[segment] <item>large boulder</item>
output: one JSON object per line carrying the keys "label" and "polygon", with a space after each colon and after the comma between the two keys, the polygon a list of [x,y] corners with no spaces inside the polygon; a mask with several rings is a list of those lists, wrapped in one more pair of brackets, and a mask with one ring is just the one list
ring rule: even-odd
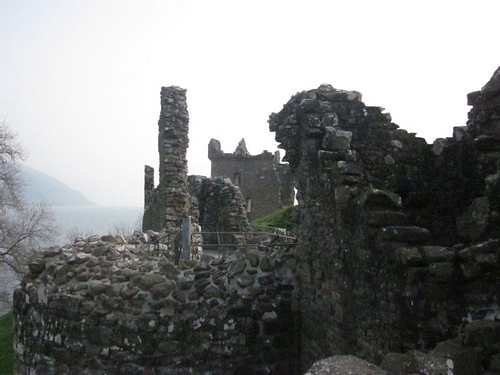
{"label": "large boulder", "polygon": [[388,375],[390,374],[377,366],[357,357],[350,355],[337,355],[317,361],[312,366],[306,373],[305,375],[343,375],[347,374],[366,375]]}

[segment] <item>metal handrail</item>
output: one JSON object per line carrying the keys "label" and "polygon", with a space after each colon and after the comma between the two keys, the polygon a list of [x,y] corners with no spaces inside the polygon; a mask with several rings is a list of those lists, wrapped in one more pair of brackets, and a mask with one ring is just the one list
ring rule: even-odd
{"label": "metal handrail", "polygon": [[219,231],[209,232],[203,231],[201,232],[192,232],[192,235],[205,234],[225,234],[244,235],[248,235],[248,234],[252,235],[261,236],[265,235],[272,236],[277,236],[283,238],[294,239],[298,237],[294,236],[290,236],[279,234],[267,232],[254,231],[250,232],[225,232]]}
{"label": "metal handrail", "polygon": [[[211,235],[216,237],[217,243],[210,243],[204,242],[200,244],[196,244],[191,240],[191,246],[201,246],[204,248],[216,248],[220,258],[222,249],[233,248],[247,248],[250,246],[256,246],[268,250],[279,247],[286,247],[284,251],[286,252],[290,251],[292,247],[298,245],[298,237],[274,233],[257,231],[240,232],[218,231],[204,231],[200,232],[191,232],[191,237],[200,235],[205,238]],[[151,241],[149,244],[156,245],[154,251],[160,252],[160,242],[166,244],[169,248],[173,247],[175,264],[179,263],[181,255],[182,232],[176,233],[168,233],[158,237]],[[232,235],[240,237],[243,236],[243,243],[226,242],[222,242],[226,235]],[[266,237],[269,242],[265,243],[261,241],[255,243],[247,241],[250,239],[257,239]]]}
{"label": "metal handrail", "polygon": [[[292,247],[296,246],[298,243],[298,238],[296,237],[273,233],[263,232],[224,232],[217,231],[213,232],[195,232],[191,233],[191,236],[196,235],[202,235],[205,239],[205,235],[217,235],[217,243],[205,243],[198,245],[207,248],[216,248],[218,251],[218,256],[221,257],[221,249],[226,248],[248,248],[248,246],[258,246],[265,249],[269,249],[279,247],[286,247],[285,252],[290,251]],[[235,235],[239,236],[243,235],[243,239],[244,243],[221,243],[221,235]],[[258,243],[247,243],[246,239],[249,237],[261,238],[266,237],[271,238],[270,242],[266,244]],[[284,242],[278,242],[278,240],[284,240]]]}

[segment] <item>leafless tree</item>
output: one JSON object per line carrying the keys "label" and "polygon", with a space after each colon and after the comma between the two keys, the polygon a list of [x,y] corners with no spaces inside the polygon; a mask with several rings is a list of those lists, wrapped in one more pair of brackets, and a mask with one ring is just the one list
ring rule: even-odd
{"label": "leafless tree", "polygon": [[74,226],[65,232],[65,238],[68,243],[74,243],[74,241],[78,238],[87,238],[93,235],[94,234],[91,230],[87,230],[85,233],[81,228]]}
{"label": "leafless tree", "polygon": [[133,224],[128,222],[122,221],[121,220],[114,223],[111,229],[108,230],[108,233],[114,235],[120,235],[125,236],[133,234],[136,231],[142,231],[142,215],[139,215],[136,219],[136,220]]}
{"label": "leafless tree", "polygon": [[23,274],[26,270],[31,258],[35,252],[52,241],[55,234],[54,217],[49,205],[43,203],[27,205],[22,197],[24,182],[19,174],[18,163],[25,158],[25,154],[14,133],[10,130],[5,121],[0,123],[0,263],[6,264],[19,275]]}
{"label": "leafless tree", "polygon": [[120,235],[124,236],[132,234],[133,230],[130,224],[126,222],[122,221],[118,221],[113,224],[112,228],[108,230],[108,233],[114,235]]}

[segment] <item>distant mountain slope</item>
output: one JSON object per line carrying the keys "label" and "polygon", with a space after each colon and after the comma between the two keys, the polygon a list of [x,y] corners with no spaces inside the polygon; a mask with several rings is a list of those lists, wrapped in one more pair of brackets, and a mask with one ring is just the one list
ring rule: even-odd
{"label": "distant mountain slope", "polygon": [[29,203],[34,203],[45,202],[53,206],[83,206],[96,205],[81,193],[69,187],[60,181],[37,170],[24,166],[20,166],[20,174],[25,181],[24,198]]}

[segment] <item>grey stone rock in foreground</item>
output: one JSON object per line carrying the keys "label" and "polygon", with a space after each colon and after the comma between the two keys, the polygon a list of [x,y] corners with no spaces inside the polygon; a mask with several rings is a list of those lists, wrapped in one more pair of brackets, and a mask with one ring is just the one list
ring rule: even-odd
{"label": "grey stone rock in foreground", "polygon": [[389,375],[389,373],[374,365],[364,360],[351,355],[339,355],[323,359],[314,363],[312,367],[304,374],[306,375],[345,375],[349,374],[356,375]]}

